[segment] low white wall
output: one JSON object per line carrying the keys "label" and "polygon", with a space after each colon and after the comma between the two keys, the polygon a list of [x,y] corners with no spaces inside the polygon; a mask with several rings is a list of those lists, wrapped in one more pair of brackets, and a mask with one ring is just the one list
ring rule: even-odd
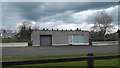
{"label": "low white wall", "polygon": [[28,46],[28,42],[22,42],[18,43],[2,43],[2,45],[0,45],[0,47],[19,47]]}
{"label": "low white wall", "polygon": [[97,42],[92,42],[93,45],[118,45],[120,43],[117,41],[95,41]]}

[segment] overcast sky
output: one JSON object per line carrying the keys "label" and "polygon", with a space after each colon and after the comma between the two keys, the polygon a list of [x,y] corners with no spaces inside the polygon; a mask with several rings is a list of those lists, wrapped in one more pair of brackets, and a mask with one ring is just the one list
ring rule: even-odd
{"label": "overcast sky", "polygon": [[24,21],[29,21],[33,22],[33,23],[38,25],[40,29],[44,28],[53,29],[51,28],[55,29],[59,28],[60,29],[73,29],[79,28],[85,30],[90,30],[90,27],[93,26],[94,22],[94,17],[100,13],[101,11],[105,11],[107,14],[112,16],[113,20],[112,24],[117,28],[118,24],[118,3],[116,2],[3,2],[2,4],[0,3],[2,5],[1,9],[2,7],[2,27],[0,28],[7,29],[18,29],[18,26]]}

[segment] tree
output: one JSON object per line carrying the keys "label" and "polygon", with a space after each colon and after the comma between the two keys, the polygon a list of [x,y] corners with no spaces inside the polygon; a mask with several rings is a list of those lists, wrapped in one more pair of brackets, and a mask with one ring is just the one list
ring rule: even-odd
{"label": "tree", "polygon": [[118,36],[119,46],[120,44],[120,29],[118,29],[117,34],[118,32]]}
{"label": "tree", "polygon": [[32,23],[28,21],[24,21],[19,27],[20,27],[20,31],[19,32],[22,40],[23,39],[30,39],[31,38],[32,28],[31,30],[32,24]]}
{"label": "tree", "polygon": [[117,33],[120,34],[120,30],[118,28]]}
{"label": "tree", "polygon": [[95,22],[93,27],[91,28],[101,36],[105,36],[105,34],[110,33],[112,33],[114,30],[115,29],[113,25],[112,24],[112,17],[105,12],[104,11],[102,12],[99,14],[97,14],[99,15],[95,17]]}
{"label": "tree", "polygon": [[119,37],[120,37],[120,30],[119,28],[117,32]]}
{"label": "tree", "polygon": [[30,28],[28,27],[32,27],[32,22],[28,21],[24,21],[19,27],[20,27],[20,29],[24,27],[26,30]]}
{"label": "tree", "polygon": [[7,33],[7,30],[3,29],[3,31],[2,29],[3,33]]}

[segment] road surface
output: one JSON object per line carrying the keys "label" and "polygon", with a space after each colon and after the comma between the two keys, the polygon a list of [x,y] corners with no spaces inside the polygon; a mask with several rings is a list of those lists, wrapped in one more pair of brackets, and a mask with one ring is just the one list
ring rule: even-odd
{"label": "road surface", "polygon": [[105,53],[118,52],[118,45],[113,45],[109,46],[65,46],[51,47],[50,46],[46,47],[16,47],[12,48],[8,47],[6,48],[2,48],[2,57],[13,57],[28,56],[41,56],[56,55],[60,55],[75,54],[80,54],[95,53]]}

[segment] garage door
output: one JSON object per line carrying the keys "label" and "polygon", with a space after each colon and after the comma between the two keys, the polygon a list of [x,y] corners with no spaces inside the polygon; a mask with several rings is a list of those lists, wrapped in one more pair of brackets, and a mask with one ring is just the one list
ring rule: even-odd
{"label": "garage door", "polygon": [[52,44],[52,36],[50,35],[40,35],[40,45],[43,46],[51,46]]}

